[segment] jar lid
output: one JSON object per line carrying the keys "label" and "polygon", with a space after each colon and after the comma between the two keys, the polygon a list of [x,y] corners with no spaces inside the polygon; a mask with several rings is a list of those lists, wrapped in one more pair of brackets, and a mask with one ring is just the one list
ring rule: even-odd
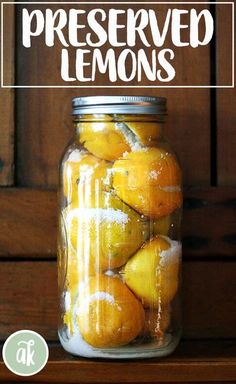
{"label": "jar lid", "polygon": [[72,115],[89,114],[100,114],[98,113],[107,114],[166,114],[166,98],[162,97],[142,96],[88,96],[84,97],[76,97],[72,99]]}

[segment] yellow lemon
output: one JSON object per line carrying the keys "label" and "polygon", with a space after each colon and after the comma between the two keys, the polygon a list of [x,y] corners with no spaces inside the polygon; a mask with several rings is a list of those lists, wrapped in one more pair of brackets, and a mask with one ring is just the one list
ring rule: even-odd
{"label": "yellow lemon", "polygon": [[117,268],[124,264],[127,260],[145,241],[149,235],[149,226],[148,222],[142,219],[138,213],[133,210],[112,193],[105,192],[100,194],[98,199],[94,202],[94,206],[89,208],[75,208],[72,206],[68,206],[65,211],[65,218],[68,242],[77,254],[78,259],[83,264],[85,269],[91,274],[92,271],[102,271]]}
{"label": "yellow lemon", "polygon": [[76,305],[76,321],[80,332],[85,341],[94,347],[103,348],[117,347],[127,344],[136,338],[140,333],[144,326],[144,310],[141,304],[129,289],[118,278],[101,275],[90,279],[87,285],[80,291]]}
{"label": "yellow lemon", "polygon": [[85,122],[79,124],[80,137],[80,141],[84,146],[87,149],[93,154],[99,158],[111,161],[116,159],[120,157],[125,152],[130,150],[130,146],[126,141],[122,132],[118,127],[117,123],[113,122]]}
{"label": "yellow lemon", "polygon": [[156,143],[160,137],[161,133],[161,125],[156,122],[146,122],[148,121],[140,122],[118,121],[115,122],[108,119],[101,121],[80,122],[78,126],[80,134],[80,141],[84,146],[85,148],[98,157],[111,161],[115,160],[122,156],[124,152],[128,152],[137,146],[150,146]]}
{"label": "yellow lemon", "polygon": [[143,246],[135,255],[130,258],[124,267],[123,271],[125,282],[129,287],[141,300],[145,307],[157,308],[160,306],[167,306],[174,297],[177,291],[178,285],[178,280],[179,262],[181,254],[181,247],[179,243],[162,236],[158,236]]}
{"label": "yellow lemon", "polygon": [[92,155],[85,151],[74,149],[69,155],[67,160],[64,163],[62,174],[64,195],[69,203],[73,203],[75,205],[89,206],[97,194],[104,190],[109,190],[111,186],[111,164]]}
{"label": "yellow lemon", "polygon": [[130,130],[132,131],[135,136],[135,142],[141,145],[147,146],[151,146],[156,144],[160,138],[161,134],[161,126],[158,122],[148,121],[133,122],[127,121],[125,123]]}
{"label": "yellow lemon", "polygon": [[140,213],[154,219],[158,219],[171,213],[182,204],[181,175],[181,171],[177,161],[174,155],[163,149],[157,148],[148,148],[127,153],[120,159],[116,161],[113,166],[113,186],[118,196],[129,205]]}

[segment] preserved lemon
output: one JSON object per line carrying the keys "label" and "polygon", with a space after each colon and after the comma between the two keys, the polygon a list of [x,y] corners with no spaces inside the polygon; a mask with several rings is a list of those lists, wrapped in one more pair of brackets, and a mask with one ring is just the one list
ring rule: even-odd
{"label": "preserved lemon", "polygon": [[181,173],[180,168],[175,158],[175,156],[163,149],[157,148],[147,148],[145,149],[127,153],[120,159],[115,162],[113,166],[113,185],[118,196],[124,201],[140,213],[154,219],[158,219],[171,213],[177,208],[181,206],[182,201],[181,180]]}
{"label": "preserved lemon", "polygon": [[79,260],[90,273],[93,271],[103,271],[107,269],[113,269],[122,266],[128,259],[145,241],[148,237],[149,233],[149,223],[141,219],[140,215],[128,206],[116,196],[111,193],[105,192],[98,196],[97,205],[95,200],[93,207],[76,209],[72,206],[67,207],[65,214],[68,241],[76,253]]}
{"label": "preserved lemon", "polygon": [[90,122],[88,123],[80,123],[79,127],[80,129],[80,142],[93,154],[100,158],[108,160],[115,160],[121,156],[125,152],[130,150],[130,146],[126,141],[123,134],[116,123],[112,122]]}
{"label": "preserved lemon", "polygon": [[136,122],[134,121],[132,122],[129,121],[126,123],[128,128],[134,133],[135,137],[135,142],[142,146],[151,146],[157,143],[158,139],[160,138],[161,132],[161,125],[156,122],[150,122],[146,121],[142,122]]}
{"label": "preserved lemon", "polygon": [[145,245],[133,256],[128,261],[124,267],[124,278],[126,283],[136,296],[140,298],[145,307],[158,308],[160,305],[167,306],[175,296],[178,286],[178,274],[181,248],[178,242],[169,239],[161,236],[158,236]]}
{"label": "preserved lemon", "polygon": [[138,145],[139,147],[150,146],[156,143],[160,136],[161,132],[161,125],[156,122],[122,122],[124,121],[116,122],[105,120],[102,122],[100,121],[80,122],[79,126],[80,130],[80,141],[84,146],[88,150],[95,155],[100,158],[112,161],[117,159],[123,155],[123,153],[128,152]]}
{"label": "preserved lemon", "polygon": [[64,195],[69,203],[73,203],[74,205],[87,206],[91,205],[91,200],[94,200],[96,194],[103,190],[109,190],[111,186],[111,168],[112,164],[104,160],[99,159],[85,151],[82,151],[74,149],[70,154],[64,165],[63,174]]}
{"label": "preserved lemon", "polygon": [[85,285],[79,294],[76,306],[76,320],[80,333],[86,342],[95,347],[117,347],[127,344],[138,336],[144,327],[144,321],[145,317],[144,310],[141,304],[129,289],[118,278],[101,275],[90,279],[87,285]]}

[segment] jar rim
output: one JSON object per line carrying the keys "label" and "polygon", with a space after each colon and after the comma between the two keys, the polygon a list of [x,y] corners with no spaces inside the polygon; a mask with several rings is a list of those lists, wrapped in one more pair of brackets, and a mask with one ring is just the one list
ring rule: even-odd
{"label": "jar rim", "polygon": [[152,115],[158,114],[165,115],[167,110],[166,105],[166,98],[162,97],[146,96],[86,96],[82,97],[74,97],[72,100],[72,115],[95,114],[154,114]]}

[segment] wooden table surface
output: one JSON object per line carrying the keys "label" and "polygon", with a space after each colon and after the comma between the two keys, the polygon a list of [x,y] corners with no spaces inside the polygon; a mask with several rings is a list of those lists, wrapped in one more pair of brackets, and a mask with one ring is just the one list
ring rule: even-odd
{"label": "wooden table surface", "polygon": [[50,343],[50,355],[49,360],[45,368],[38,374],[32,377],[24,378],[14,375],[5,367],[3,362],[0,363],[0,382],[7,384],[15,382],[40,383],[139,383],[205,383],[209,382],[218,383],[236,383],[236,345],[235,341],[199,340],[197,341],[182,341],[174,354],[165,358],[141,360],[125,360],[127,361],[89,359],[74,357],[63,351],[59,344],[55,343]]}

